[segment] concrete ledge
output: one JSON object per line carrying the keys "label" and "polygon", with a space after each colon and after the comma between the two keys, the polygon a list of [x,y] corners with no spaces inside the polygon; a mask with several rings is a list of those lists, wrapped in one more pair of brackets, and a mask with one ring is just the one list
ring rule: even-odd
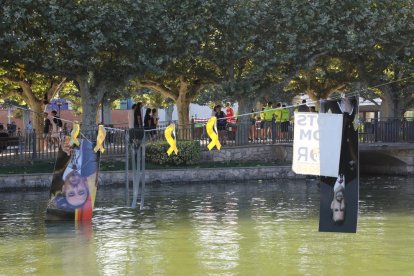
{"label": "concrete ledge", "polygon": [[[145,176],[146,184],[156,183],[160,184],[164,183],[197,182],[239,181],[258,180],[269,180],[285,178],[301,179],[306,176],[293,174],[290,166],[265,166],[261,167],[220,168],[199,168],[179,169],[147,170]],[[0,175],[0,191],[28,189],[43,189],[51,187],[52,173],[48,174],[27,174],[19,175],[15,174],[5,175]],[[115,171],[111,172],[100,172],[99,179],[101,185],[113,185],[125,182],[125,173],[122,171]],[[129,171],[129,180],[132,181],[132,173]]]}

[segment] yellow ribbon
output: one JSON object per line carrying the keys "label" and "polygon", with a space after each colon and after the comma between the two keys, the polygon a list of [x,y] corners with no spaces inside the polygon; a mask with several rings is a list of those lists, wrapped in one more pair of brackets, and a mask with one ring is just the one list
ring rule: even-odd
{"label": "yellow ribbon", "polygon": [[175,134],[175,124],[171,123],[165,130],[164,135],[170,147],[167,151],[167,154],[170,155],[173,153],[171,152],[175,152],[176,156],[178,153],[178,151],[176,143]]}
{"label": "yellow ribbon", "polygon": [[214,116],[208,120],[208,121],[206,125],[207,134],[208,134],[212,141],[209,143],[208,148],[210,151],[215,145],[218,150],[222,149],[221,148],[221,145],[219,141],[219,138],[217,132],[217,118]]}
{"label": "yellow ribbon", "polygon": [[69,142],[70,147],[71,146],[75,146],[73,145],[79,146],[80,144],[79,140],[77,138],[80,132],[80,127],[78,123],[76,121],[73,125],[73,127],[71,133],[71,138]]}
{"label": "yellow ribbon", "polygon": [[99,125],[98,131],[97,142],[97,143],[94,149],[94,152],[101,151],[99,152],[104,153],[105,150],[103,146],[103,143],[105,139],[106,135],[106,130],[103,125]]}

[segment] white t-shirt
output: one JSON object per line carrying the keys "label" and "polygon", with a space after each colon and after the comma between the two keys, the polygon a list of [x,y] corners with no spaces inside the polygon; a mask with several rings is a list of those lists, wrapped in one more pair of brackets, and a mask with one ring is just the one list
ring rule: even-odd
{"label": "white t-shirt", "polygon": [[58,137],[59,133],[59,129],[58,125],[54,122],[54,118],[52,117],[50,118],[49,119],[51,123],[52,129],[51,137]]}

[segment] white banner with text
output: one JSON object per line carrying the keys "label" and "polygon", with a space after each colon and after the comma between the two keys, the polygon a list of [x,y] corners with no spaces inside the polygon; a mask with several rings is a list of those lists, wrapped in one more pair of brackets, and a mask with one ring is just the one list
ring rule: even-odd
{"label": "white banner with text", "polygon": [[343,116],[342,114],[316,113],[303,112],[295,112],[293,155],[292,169],[295,173],[300,174],[315,175],[337,177],[338,175],[341,147]]}

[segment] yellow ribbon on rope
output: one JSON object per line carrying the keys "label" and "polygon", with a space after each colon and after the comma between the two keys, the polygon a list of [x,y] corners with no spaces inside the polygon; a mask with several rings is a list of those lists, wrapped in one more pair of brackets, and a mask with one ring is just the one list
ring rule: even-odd
{"label": "yellow ribbon on rope", "polygon": [[165,130],[164,135],[170,147],[167,151],[167,154],[170,155],[173,153],[171,152],[175,152],[176,156],[178,153],[178,151],[176,143],[175,132],[175,124],[171,123]]}
{"label": "yellow ribbon on rope", "polygon": [[99,125],[97,139],[97,143],[94,149],[94,153],[95,152],[101,151],[99,152],[104,153],[105,149],[104,149],[103,145],[106,135],[106,130],[104,126],[103,125]]}
{"label": "yellow ribbon on rope", "polygon": [[219,141],[219,138],[217,132],[217,118],[214,116],[212,116],[208,121],[206,125],[206,130],[209,137],[210,137],[212,141],[207,146],[210,151],[215,145],[218,150],[222,149],[221,148],[221,145]]}
{"label": "yellow ribbon on rope", "polygon": [[80,146],[80,143],[78,139],[77,138],[80,132],[80,128],[79,123],[75,122],[74,121],[73,127],[72,129],[69,144],[71,146],[77,145],[75,146]]}

